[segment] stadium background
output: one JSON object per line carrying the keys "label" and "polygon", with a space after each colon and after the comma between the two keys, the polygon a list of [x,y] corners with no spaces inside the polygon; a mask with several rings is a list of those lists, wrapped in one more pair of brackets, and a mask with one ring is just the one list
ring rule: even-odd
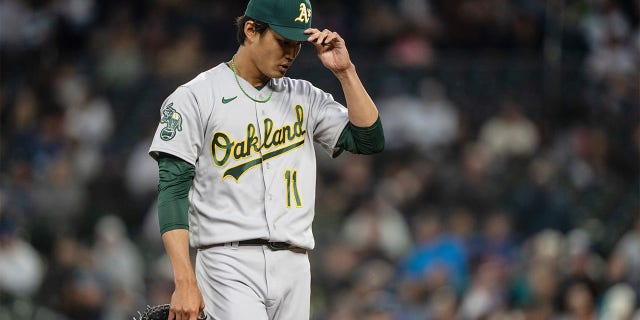
{"label": "stadium background", "polygon": [[[346,40],[359,74],[381,111],[388,144],[384,153],[371,157],[344,155],[332,161],[320,154],[315,232],[318,247],[311,255],[313,270],[312,319],[628,319],[640,306],[640,207],[639,203],[640,99],[640,0],[387,0],[331,1],[315,1],[313,25],[338,31]],[[236,47],[234,17],[242,14],[246,1],[2,0],[0,8],[0,319],[128,319],[143,306],[169,302],[172,287],[171,270],[163,251],[155,218],[156,164],[145,154],[159,118],[159,105],[172,90],[200,72],[230,58]],[[338,82],[318,62],[311,47],[306,44],[288,76],[306,78],[344,102]]]}

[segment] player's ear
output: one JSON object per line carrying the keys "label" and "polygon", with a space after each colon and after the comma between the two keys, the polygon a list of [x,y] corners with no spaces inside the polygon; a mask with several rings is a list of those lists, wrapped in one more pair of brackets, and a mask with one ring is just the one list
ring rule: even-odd
{"label": "player's ear", "polygon": [[255,22],[251,20],[249,20],[244,23],[244,32],[246,37],[245,41],[253,42],[254,41],[258,38],[259,34],[256,29]]}

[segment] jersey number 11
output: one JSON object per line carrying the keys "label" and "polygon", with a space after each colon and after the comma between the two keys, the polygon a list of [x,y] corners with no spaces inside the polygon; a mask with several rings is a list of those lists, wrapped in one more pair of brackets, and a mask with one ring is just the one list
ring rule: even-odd
{"label": "jersey number 11", "polygon": [[302,206],[301,200],[299,195],[297,181],[297,170],[287,169],[284,173],[284,177],[286,185],[286,193],[287,191],[286,200],[286,204],[287,208],[291,208],[292,194],[295,201],[295,206],[300,209]]}

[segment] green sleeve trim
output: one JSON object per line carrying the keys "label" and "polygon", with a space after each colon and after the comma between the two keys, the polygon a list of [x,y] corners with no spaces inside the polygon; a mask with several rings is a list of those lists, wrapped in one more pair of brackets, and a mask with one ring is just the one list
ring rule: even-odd
{"label": "green sleeve trim", "polygon": [[176,229],[189,229],[188,216],[188,210],[189,204],[188,197],[193,178],[195,175],[195,167],[189,163],[181,159],[167,154],[161,153],[158,159],[159,173],[158,196],[158,217],[161,234],[168,231]]}
{"label": "green sleeve trim", "polygon": [[189,230],[188,217],[188,199],[178,199],[178,200],[169,202],[164,205],[158,205],[158,213],[160,229],[160,234],[173,230],[178,229],[184,229]]}
{"label": "green sleeve trim", "polygon": [[357,127],[350,122],[346,125],[341,134],[336,145],[336,147],[343,149],[356,154],[372,154],[382,152],[384,148],[385,141],[383,129],[380,118],[379,116],[374,124],[368,127]]}

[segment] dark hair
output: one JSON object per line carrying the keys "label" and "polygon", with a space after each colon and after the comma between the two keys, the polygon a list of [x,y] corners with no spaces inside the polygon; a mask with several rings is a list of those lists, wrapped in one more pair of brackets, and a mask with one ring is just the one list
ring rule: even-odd
{"label": "dark hair", "polygon": [[268,28],[268,24],[254,19],[244,15],[236,18],[237,34],[237,40],[239,45],[243,45],[246,38],[246,35],[244,31],[244,26],[247,21],[254,21],[255,29],[259,34],[264,33]]}

